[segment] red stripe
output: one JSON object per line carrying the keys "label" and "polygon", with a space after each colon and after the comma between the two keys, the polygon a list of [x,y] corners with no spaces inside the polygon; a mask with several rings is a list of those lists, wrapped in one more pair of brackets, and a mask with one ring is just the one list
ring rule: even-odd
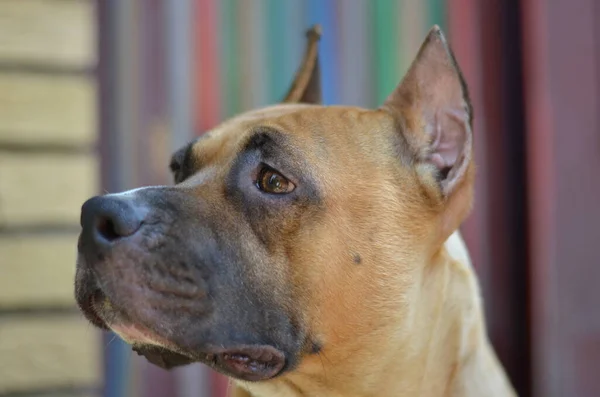
{"label": "red stripe", "polygon": [[196,132],[200,134],[215,126],[219,121],[220,110],[219,79],[218,34],[217,24],[218,18],[218,8],[216,0],[196,0],[194,11],[194,40],[195,44],[194,65],[194,88],[195,104],[194,127]]}
{"label": "red stripe", "polygon": [[556,395],[560,383],[557,377],[548,377],[557,373],[550,370],[556,362],[556,352],[557,330],[554,324],[552,311],[557,310],[550,302],[556,302],[552,267],[556,264],[554,253],[556,245],[556,219],[555,186],[553,171],[555,165],[553,141],[555,134],[552,121],[553,109],[550,101],[548,33],[545,24],[548,10],[543,0],[523,0],[522,5],[523,45],[526,124],[527,136],[527,168],[528,174],[530,266],[531,298],[531,318],[534,395]]}

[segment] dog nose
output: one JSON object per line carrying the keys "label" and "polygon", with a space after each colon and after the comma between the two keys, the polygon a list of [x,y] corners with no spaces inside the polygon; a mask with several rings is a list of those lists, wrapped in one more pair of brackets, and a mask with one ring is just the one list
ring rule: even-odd
{"label": "dog nose", "polygon": [[92,239],[95,244],[100,245],[108,245],[122,239],[133,235],[139,230],[142,225],[144,220],[143,211],[128,200],[124,198],[107,195],[108,196],[96,196],[86,201],[82,206],[81,217],[82,234],[87,236]]}

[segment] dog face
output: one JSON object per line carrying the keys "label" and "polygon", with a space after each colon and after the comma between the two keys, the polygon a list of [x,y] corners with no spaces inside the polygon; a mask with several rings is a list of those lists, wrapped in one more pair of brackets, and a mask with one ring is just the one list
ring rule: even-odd
{"label": "dog face", "polygon": [[152,362],[166,368],[199,360],[238,380],[257,381],[293,373],[319,373],[326,363],[339,368],[363,361],[372,362],[383,357],[378,340],[400,337],[397,330],[415,314],[409,302],[419,287],[419,277],[429,259],[465,217],[470,205],[472,179],[471,148],[471,111],[464,83],[440,30],[432,30],[403,82],[379,110],[324,106],[312,103],[320,99],[316,50],[317,34],[312,30],[305,60],[283,104],[243,114],[227,121],[175,153],[171,165],[176,185],[143,188],[123,193],[92,198],[83,205],[76,280],[76,301],[93,324],[114,330]]}

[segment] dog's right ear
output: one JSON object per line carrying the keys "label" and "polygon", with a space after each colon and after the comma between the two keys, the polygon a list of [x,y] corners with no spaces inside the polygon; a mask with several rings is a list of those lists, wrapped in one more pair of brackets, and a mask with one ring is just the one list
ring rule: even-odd
{"label": "dog's right ear", "polygon": [[320,25],[314,25],[307,33],[307,46],[304,58],[300,67],[296,74],[295,78],[282,103],[297,103],[320,104],[322,100],[322,95],[320,73],[318,57],[318,42],[321,36],[321,29]]}

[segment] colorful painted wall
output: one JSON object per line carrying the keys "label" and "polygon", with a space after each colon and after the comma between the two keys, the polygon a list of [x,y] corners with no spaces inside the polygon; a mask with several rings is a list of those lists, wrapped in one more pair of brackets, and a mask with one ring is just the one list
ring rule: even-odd
{"label": "colorful painted wall", "polygon": [[85,323],[73,305],[72,290],[79,207],[87,196],[145,185],[171,183],[167,165],[172,151],[234,113],[279,101],[286,90],[304,50],[304,31],[317,22],[324,28],[320,51],[325,103],[376,107],[400,80],[429,28],[438,23],[446,32],[468,83],[475,111],[476,202],[472,214],[462,228],[480,279],[490,337],[521,396],[600,396],[600,339],[599,290],[600,192],[596,170],[600,169],[600,31],[596,23],[600,16],[595,0],[12,0],[0,1],[0,397],[18,396],[195,397],[224,397],[228,386],[226,380],[199,364],[167,372],[147,363],[111,333],[101,334]]}

